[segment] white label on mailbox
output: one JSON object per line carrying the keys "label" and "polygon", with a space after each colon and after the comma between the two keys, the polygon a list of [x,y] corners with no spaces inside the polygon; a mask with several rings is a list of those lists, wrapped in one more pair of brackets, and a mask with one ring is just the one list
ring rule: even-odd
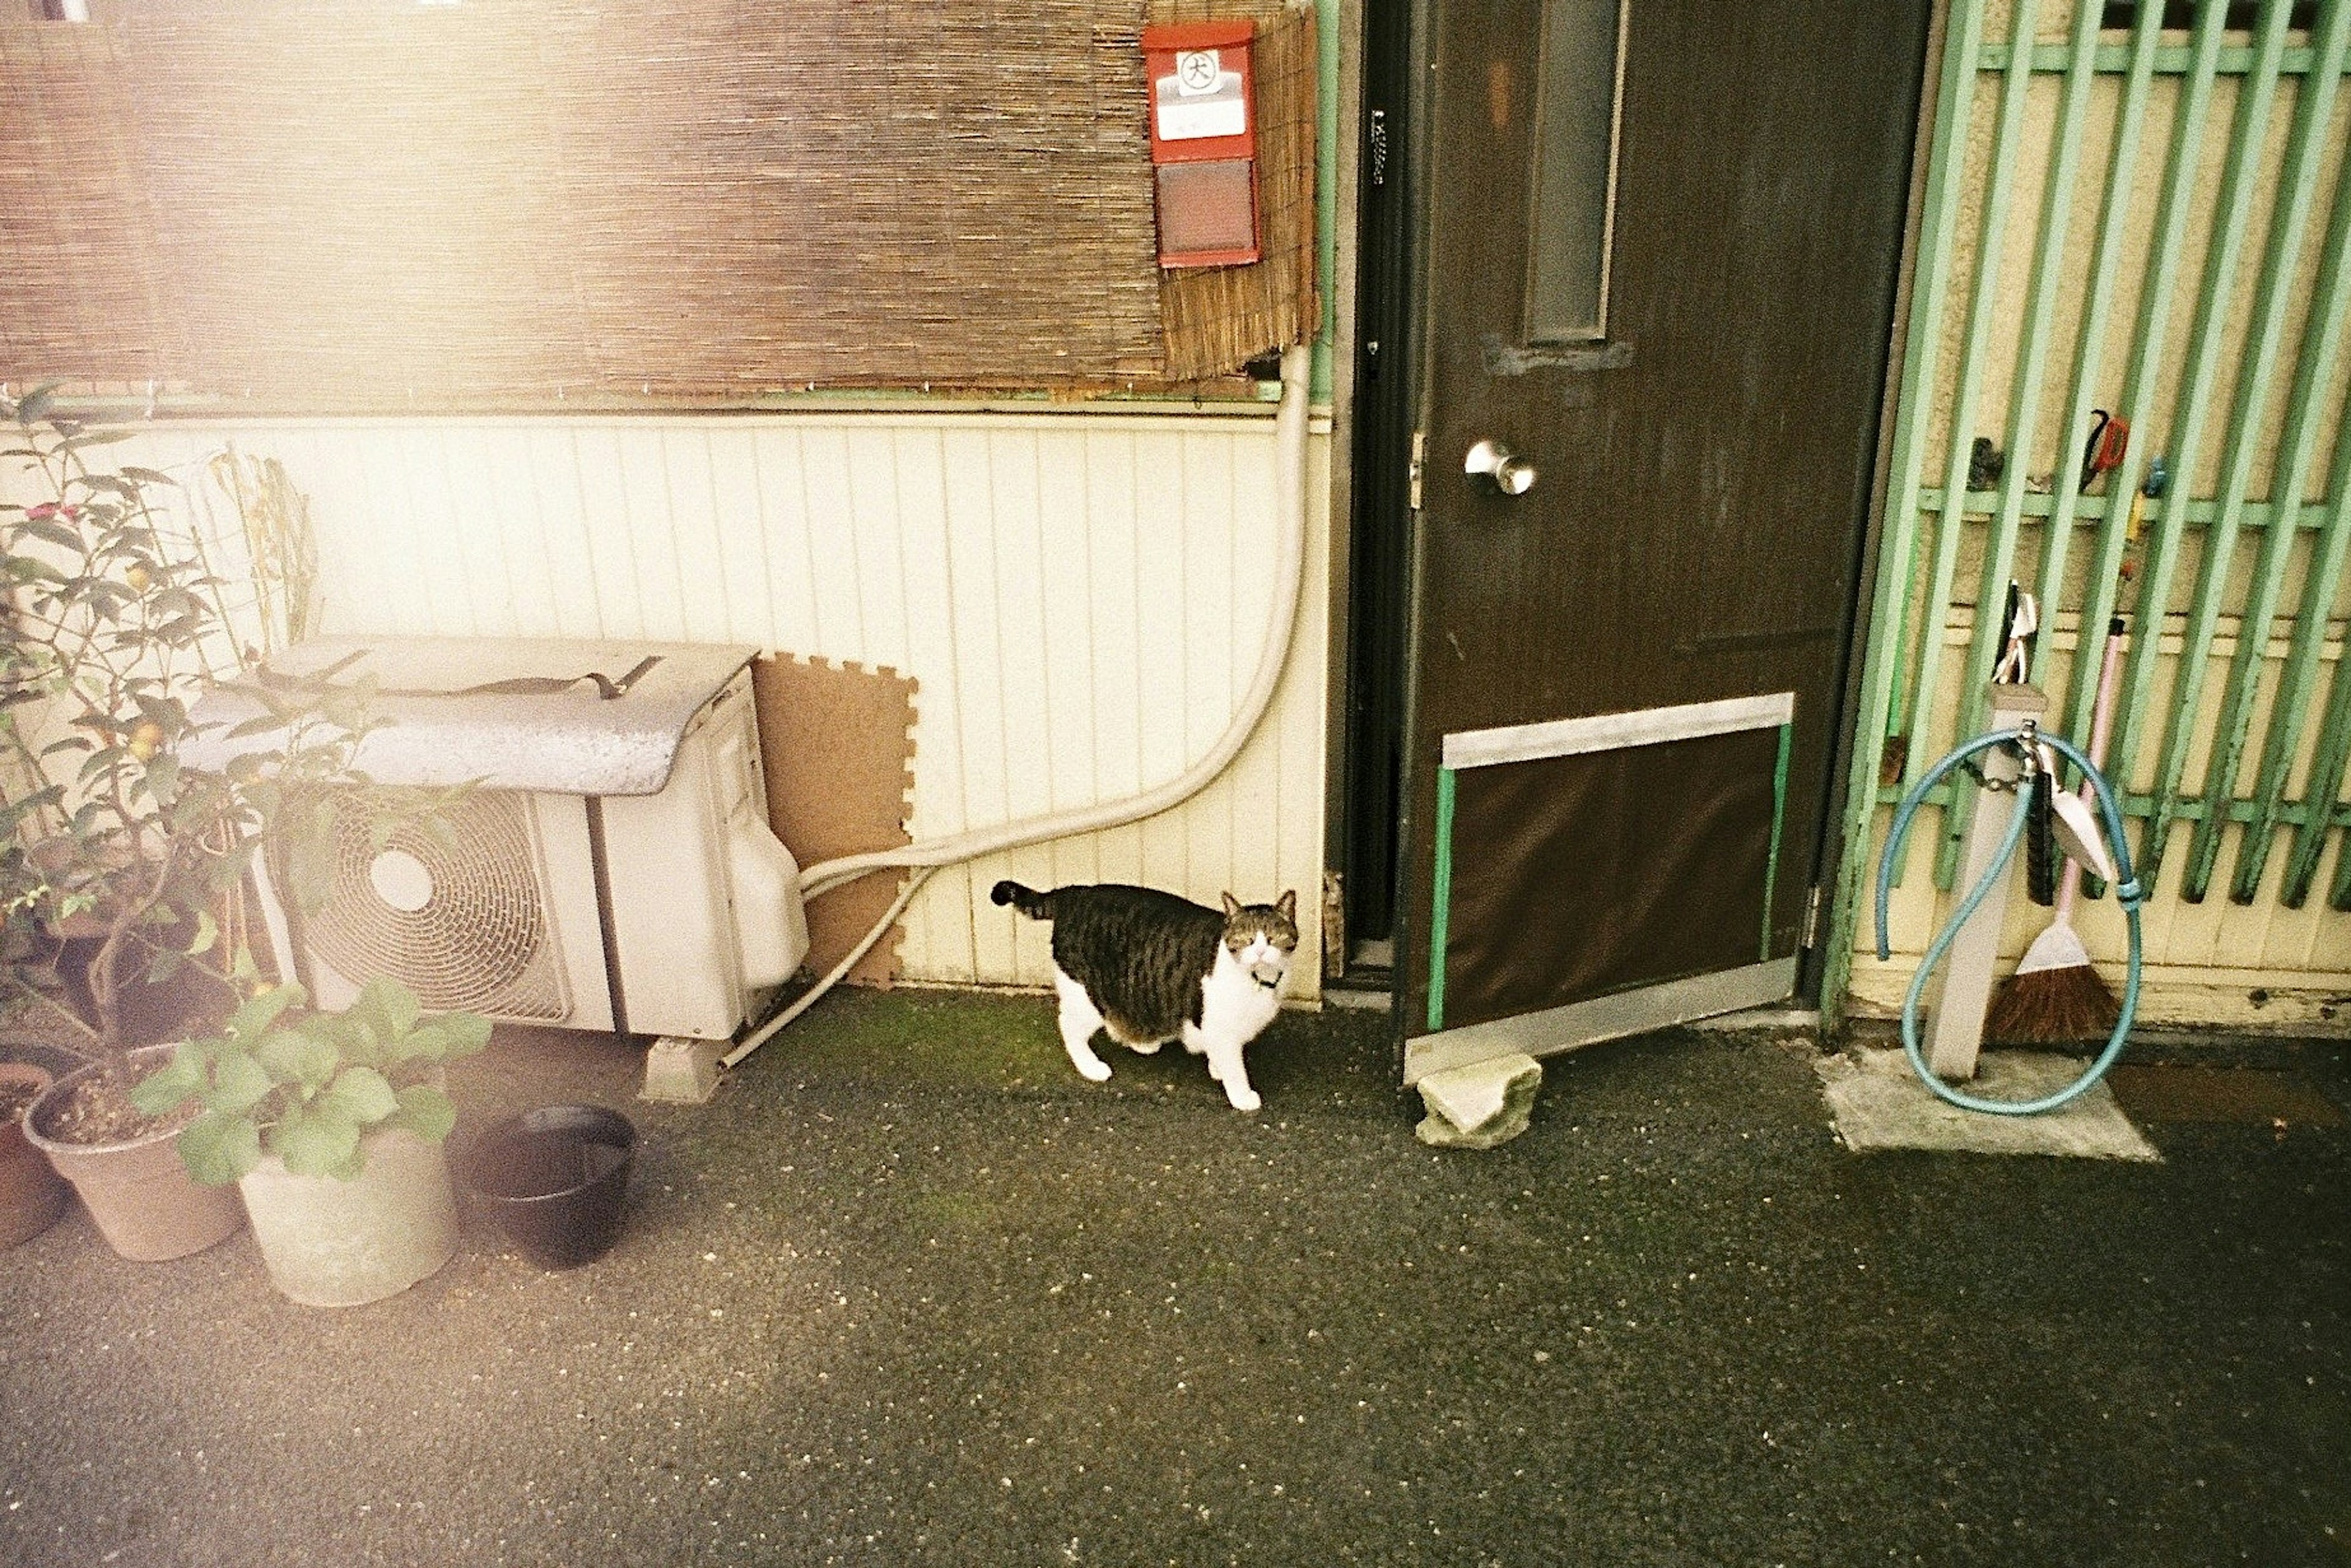
{"label": "white label on mailbox", "polygon": [[1242,135],[1249,130],[1240,73],[1222,68],[1220,51],[1216,49],[1177,50],[1176,74],[1157,79],[1155,92],[1157,135],[1162,141]]}

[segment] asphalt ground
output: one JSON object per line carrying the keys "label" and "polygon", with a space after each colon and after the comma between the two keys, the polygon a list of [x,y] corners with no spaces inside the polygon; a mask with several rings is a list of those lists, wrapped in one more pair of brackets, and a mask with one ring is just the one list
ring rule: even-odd
{"label": "asphalt ground", "polygon": [[[2162,1164],[1844,1151],[1833,1134],[1804,1039],[1673,1032],[1552,1060],[1531,1131],[1496,1152],[1437,1152],[1416,1143],[1384,1017],[1286,1013],[1249,1053],[1264,1111],[1235,1113],[1196,1059],[1109,1052],[1114,1079],[1086,1085],[1061,1057],[1045,998],[904,991],[837,996],[747,1061],[704,1107],[633,1102],[640,1057],[591,1036],[506,1034],[453,1084],[464,1113],[454,1152],[507,1109],[571,1099],[623,1108],[643,1134],[620,1244],[586,1269],[543,1274],[473,1211],[456,1260],[423,1285],[374,1306],[322,1312],[276,1296],[248,1234],[169,1264],[117,1260],[79,1211],[0,1259],[0,1562],[15,1564],[1175,1563],[2351,1564],[2351,1135],[2338,1120],[2261,1117],[2151,1124]],[[2304,1107],[2351,1105],[2351,1061],[2341,1044],[2198,1051],[2199,1064],[2291,1079]]]}

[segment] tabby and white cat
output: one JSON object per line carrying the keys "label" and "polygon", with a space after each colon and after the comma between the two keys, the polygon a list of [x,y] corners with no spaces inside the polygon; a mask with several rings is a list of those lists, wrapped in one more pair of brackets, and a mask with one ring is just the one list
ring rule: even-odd
{"label": "tabby and white cat", "polygon": [[1234,1109],[1256,1112],[1262,1102],[1247,1079],[1242,1050],[1272,1019],[1298,938],[1295,891],[1285,892],[1275,904],[1244,905],[1226,893],[1223,914],[1160,890],[1117,884],[1072,885],[1040,894],[1008,879],[994,885],[992,902],[1053,924],[1052,946],[1062,1043],[1079,1073],[1095,1082],[1112,1076],[1090,1041],[1105,1026],[1113,1040],[1144,1054],[1176,1038],[1194,1054],[1202,1054]]}

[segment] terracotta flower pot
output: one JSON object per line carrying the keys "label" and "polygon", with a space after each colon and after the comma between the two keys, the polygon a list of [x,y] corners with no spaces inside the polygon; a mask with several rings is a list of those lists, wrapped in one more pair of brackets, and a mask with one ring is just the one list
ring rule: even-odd
{"label": "terracotta flower pot", "polygon": [[[193,1254],[221,1241],[243,1227],[246,1212],[235,1186],[204,1187],[190,1177],[174,1144],[174,1132],[162,1132],[120,1145],[80,1145],[58,1142],[47,1134],[50,1115],[75,1086],[100,1069],[93,1062],[59,1079],[31,1106],[25,1120],[26,1136],[75,1188],[107,1241],[120,1256],[132,1260],[162,1260]],[[134,1074],[142,1076],[170,1059],[173,1046],[147,1047],[129,1053]]]}
{"label": "terracotta flower pot", "polygon": [[366,1163],[360,1176],[350,1180],[290,1174],[278,1157],[267,1156],[238,1184],[273,1285],[299,1304],[327,1307],[358,1305],[392,1296],[437,1271],[454,1254],[458,1235],[455,1202],[442,1146],[402,1129],[374,1133],[362,1142]]}
{"label": "terracotta flower pot", "polygon": [[[62,1214],[69,1190],[45,1155],[25,1138],[23,1116],[8,1116],[0,1122],[0,1248],[11,1247],[43,1231]],[[0,1062],[0,1086],[30,1088],[36,1094],[50,1086],[52,1077],[45,1069],[24,1063]]]}

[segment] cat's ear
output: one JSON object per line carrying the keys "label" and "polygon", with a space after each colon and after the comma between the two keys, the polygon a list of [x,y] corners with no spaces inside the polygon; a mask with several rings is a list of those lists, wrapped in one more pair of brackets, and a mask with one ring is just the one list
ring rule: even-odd
{"label": "cat's ear", "polygon": [[1294,921],[1296,909],[1296,895],[1295,889],[1283,891],[1275,907],[1283,919]]}
{"label": "cat's ear", "polygon": [[1240,913],[1244,906],[1228,891],[1222,894],[1223,907],[1226,917],[1229,919]]}

